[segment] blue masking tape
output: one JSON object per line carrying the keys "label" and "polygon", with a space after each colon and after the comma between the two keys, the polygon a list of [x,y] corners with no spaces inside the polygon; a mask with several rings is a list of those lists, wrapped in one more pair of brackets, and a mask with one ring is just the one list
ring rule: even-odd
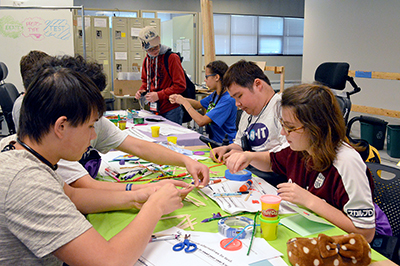
{"label": "blue masking tape", "polygon": [[250,171],[246,170],[242,170],[236,173],[237,174],[233,174],[228,170],[226,170],[225,173],[225,178],[230,180],[237,181],[247,181],[248,179],[252,179],[252,173]]}
{"label": "blue masking tape", "polygon": [[355,77],[362,78],[372,78],[372,72],[362,71],[356,71],[355,73]]}
{"label": "blue masking tape", "polygon": [[[218,225],[218,229],[219,233],[229,238],[233,238],[236,237],[240,232],[241,234],[236,238],[238,239],[242,239],[251,237],[253,230],[253,226],[248,226],[250,227],[244,228],[248,225],[253,225],[254,221],[252,219],[245,217],[238,216],[236,217],[230,217],[219,220]],[[241,231],[245,228],[244,232],[242,234]]]}

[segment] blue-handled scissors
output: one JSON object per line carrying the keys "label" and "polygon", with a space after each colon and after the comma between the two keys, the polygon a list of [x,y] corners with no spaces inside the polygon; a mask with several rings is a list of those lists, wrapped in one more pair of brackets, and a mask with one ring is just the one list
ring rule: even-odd
{"label": "blue-handled scissors", "polygon": [[[178,243],[173,246],[173,250],[176,251],[182,251],[180,250],[184,249],[186,253],[190,253],[196,251],[197,249],[197,245],[193,243],[192,244],[189,240],[190,235],[185,234],[185,237],[183,242]],[[185,247],[186,245],[186,249]]]}

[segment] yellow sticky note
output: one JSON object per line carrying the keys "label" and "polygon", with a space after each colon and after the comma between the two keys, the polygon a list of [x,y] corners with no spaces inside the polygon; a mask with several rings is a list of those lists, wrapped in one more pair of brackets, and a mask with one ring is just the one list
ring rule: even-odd
{"label": "yellow sticky note", "polygon": [[104,60],[103,63],[103,65],[108,65],[108,60]]}
{"label": "yellow sticky note", "polygon": [[122,32],[121,35],[121,37],[125,38],[126,37],[126,33],[124,32]]}

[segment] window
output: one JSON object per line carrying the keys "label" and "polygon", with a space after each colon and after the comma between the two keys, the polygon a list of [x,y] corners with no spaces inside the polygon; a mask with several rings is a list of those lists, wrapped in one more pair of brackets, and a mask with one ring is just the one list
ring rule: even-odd
{"label": "window", "polygon": [[292,18],[265,16],[234,15],[214,14],[215,51],[217,55],[302,55],[303,51],[303,42],[304,18]]}

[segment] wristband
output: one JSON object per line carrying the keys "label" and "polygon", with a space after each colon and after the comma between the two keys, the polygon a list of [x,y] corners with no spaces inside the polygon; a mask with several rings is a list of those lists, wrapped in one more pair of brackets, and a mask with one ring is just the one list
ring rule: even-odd
{"label": "wristband", "polygon": [[132,189],[132,184],[130,183],[126,185],[126,189],[125,190],[127,191],[131,191]]}

